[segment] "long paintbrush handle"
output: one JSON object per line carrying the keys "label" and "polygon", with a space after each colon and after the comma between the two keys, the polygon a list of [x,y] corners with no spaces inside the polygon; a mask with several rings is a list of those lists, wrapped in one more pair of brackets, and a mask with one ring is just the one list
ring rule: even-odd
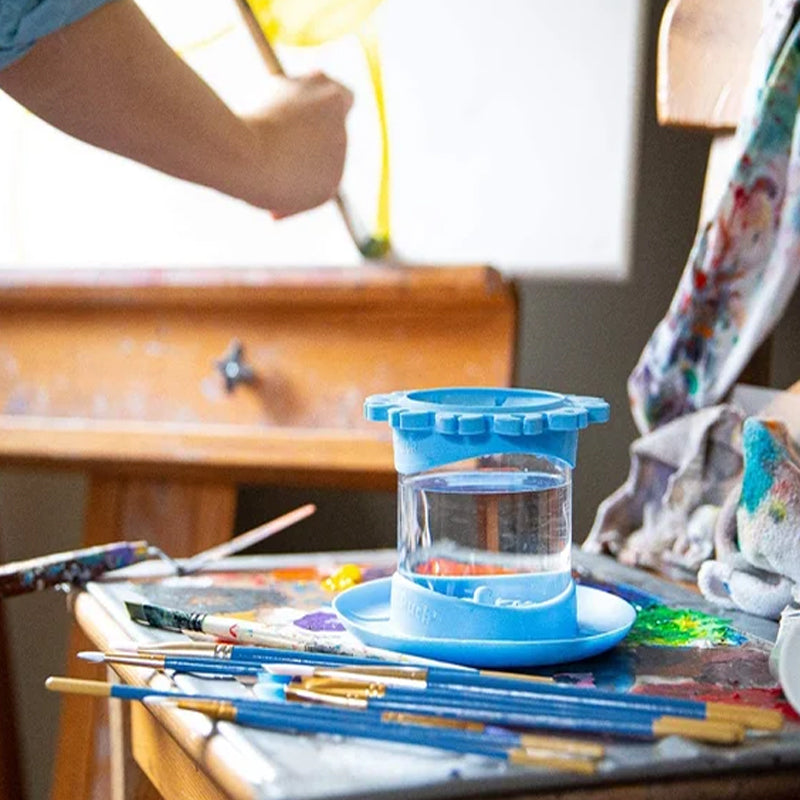
{"label": "long paintbrush handle", "polygon": [[316,506],[312,504],[306,504],[225,542],[203,551],[186,560],[181,564],[179,569],[182,574],[195,572],[209,564],[240,552],[287,528],[308,517],[315,512]]}
{"label": "long paintbrush handle", "polygon": [[52,587],[63,583],[83,584],[109,571],[121,568],[149,558],[152,554],[146,541],[118,542],[71,551],[57,553],[24,561],[10,563],[0,566],[0,598],[18,595]]}
{"label": "long paintbrush handle", "polygon": [[[236,0],[239,10],[254,43],[268,71],[273,75],[286,76],[285,71],[271,44],[265,34],[256,16],[247,0]],[[340,189],[333,198],[340,215],[350,237],[357,249],[364,255],[365,243],[357,228],[349,205]]]}
{"label": "long paintbrush handle", "polygon": [[285,76],[286,74],[281,63],[259,23],[257,18],[247,0],[237,0],[237,5],[253,41],[257,48],[262,59],[270,74],[275,75]]}

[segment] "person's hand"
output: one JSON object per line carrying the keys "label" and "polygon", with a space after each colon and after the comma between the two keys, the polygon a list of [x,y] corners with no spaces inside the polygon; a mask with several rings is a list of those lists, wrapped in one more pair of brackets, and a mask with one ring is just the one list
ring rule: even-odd
{"label": "person's hand", "polygon": [[334,196],[342,176],[346,151],[345,119],[353,101],[352,92],[319,72],[299,78],[274,78],[270,102],[260,112],[244,119],[254,136],[254,157],[257,161],[248,175],[249,184],[243,199],[253,204],[270,210],[277,219],[318,206]]}

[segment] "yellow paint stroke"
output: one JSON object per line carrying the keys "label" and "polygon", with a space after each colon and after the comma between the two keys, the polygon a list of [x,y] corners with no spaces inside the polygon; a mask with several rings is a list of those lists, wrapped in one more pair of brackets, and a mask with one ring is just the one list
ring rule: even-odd
{"label": "yellow paint stroke", "polygon": [[390,241],[390,173],[388,128],[377,33],[368,19],[363,24],[358,34],[367,62],[377,108],[381,142],[381,156],[380,179],[376,215],[375,234],[376,238]]}
{"label": "yellow paint stroke", "polygon": [[201,39],[174,48],[175,52],[182,57],[184,57],[193,52],[202,50],[216,43],[236,30],[235,24],[230,24],[216,31]]}
{"label": "yellow paint stroke", "polygon": [[347,34],[355,34],[382,0],[247,0],[269,40],[289,45],[304,47],[316,46],[333,41]]}

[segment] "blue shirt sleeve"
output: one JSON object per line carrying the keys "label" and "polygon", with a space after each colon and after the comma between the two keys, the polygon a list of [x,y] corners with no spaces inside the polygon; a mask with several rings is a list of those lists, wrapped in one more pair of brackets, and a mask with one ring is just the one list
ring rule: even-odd
{"label": "blue shirt sleeve", "polygon": [[0,0],[0,70],[24,56],[39,39],[85,16],[95,9],[112,0]]}

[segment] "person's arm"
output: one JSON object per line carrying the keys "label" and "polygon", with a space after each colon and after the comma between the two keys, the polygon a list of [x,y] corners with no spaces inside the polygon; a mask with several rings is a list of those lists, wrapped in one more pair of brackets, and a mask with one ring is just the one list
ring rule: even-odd
{"label": "person's arm", "polygon": [[0,88],[42,119],[78,138],[183,179],[209,186],[285,217],[320,204],[334,195],[342,174],[346,147],[345,118],[353,99],[347,89],[319,74],[297,79],[272,78],[270,99],[260,114],[246,119],[236,116],[169,47],[131,0],[115,0],[64,28],[40,39],[26,55],[0,72]]}

